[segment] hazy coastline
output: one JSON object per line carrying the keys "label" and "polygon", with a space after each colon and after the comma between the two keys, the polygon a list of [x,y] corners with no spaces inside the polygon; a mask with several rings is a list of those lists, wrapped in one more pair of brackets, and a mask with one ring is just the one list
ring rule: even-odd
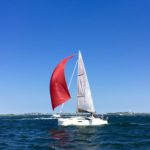
{"label": "hazy coastline", "polygon": [[[150,115],[150,113],[146,112],[111,112],[107,113],[102,114],[104,115]],[[53,113],[44,113],[36,112],[32,112],[30,113],[19,113],[21,114],[17,113],[10,113],[6,114],[8,113],[4,114],[0,114],[0,116],[13,116],[28,115],[39,115],[37,116],[46,115],[53,115]],[[74,113],[62,113],[62,115],[77,115]],[[98,114],[100,114],[99,112]]]}

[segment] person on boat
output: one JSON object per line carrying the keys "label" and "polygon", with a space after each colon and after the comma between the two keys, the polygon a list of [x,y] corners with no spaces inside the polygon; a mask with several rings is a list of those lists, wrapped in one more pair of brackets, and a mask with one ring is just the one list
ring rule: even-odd
{"label": "person on boat", "polygon": [[93,113],[92,111],[91,116],[95,118],[97,117],[96,112]]}

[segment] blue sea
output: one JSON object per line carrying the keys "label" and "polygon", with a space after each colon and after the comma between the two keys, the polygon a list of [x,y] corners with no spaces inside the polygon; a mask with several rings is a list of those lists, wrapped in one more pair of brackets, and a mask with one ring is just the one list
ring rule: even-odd
{"label": "blue sea", "polygon": [[109,124],[104,126],[96,127],[77,127],[73,126],[67,127],[63,127],[57,126],[57,120],[52,119],[50,115],[16,115],[12,116],[0,116],[0,150],[150,150],[150,115],[126,115],[128,116],[120,115],[109,115]]}

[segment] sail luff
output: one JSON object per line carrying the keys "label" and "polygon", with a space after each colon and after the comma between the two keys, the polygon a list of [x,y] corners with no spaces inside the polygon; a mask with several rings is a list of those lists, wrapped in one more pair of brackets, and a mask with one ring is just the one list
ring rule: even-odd
{"label": "sail luff", "polygon": [[65,77],[65,68],[67,61],[73,57],[74,56],[70,56],[64,59],[57,65],[52,74],[50,81],[50,94],[52,106],[53,110],[58,106],[62,104],[66,101],[71,98],[67,85]]}
{"label": "sail luff", "polygon": [[78,90],[77,101],[78,99],[77,106],[77,111],[80,112],[95,112],[95,109],[93,104],[93,100],[91,94],[91,92],[87,76],[86,71],[84,65],[84,64],[81,53],[79,50],[78,63],[78,75],[77,79],[78,77],[77,84]]}

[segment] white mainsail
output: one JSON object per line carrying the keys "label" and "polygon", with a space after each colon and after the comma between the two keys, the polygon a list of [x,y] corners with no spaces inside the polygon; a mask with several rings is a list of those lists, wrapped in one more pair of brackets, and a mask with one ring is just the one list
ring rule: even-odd
{"label": "white mainsail", "polygon": [[94,108],[92,96],[91,97],[91,92],[87,76],[86,71],[84,65],[84,64],[81,53],[79,50],[78,63],[78,72],[77,83],[78,89],[77,102],[78,100],[77,105],[77,112],[95,112],[95,108]]}

